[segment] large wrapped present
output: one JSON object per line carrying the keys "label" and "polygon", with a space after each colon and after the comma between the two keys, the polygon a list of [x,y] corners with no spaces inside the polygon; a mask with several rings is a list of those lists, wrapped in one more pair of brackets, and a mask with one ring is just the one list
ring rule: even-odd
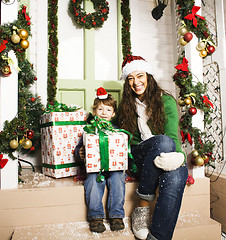
{"label": "large wrapped present", "polygon": [[83,128],[86,123],[87,112],[83,109],[78,109],[73,112],[50,112],[41,116],[40,124],[41,122],[41,135],[42,157],[42,166],[43,174],[57,178],[72,176],[76,175],[79,170],[79,165],[75,161],[74,156],[74,152],[75,148],[79,141],[81,137],[83,132]]}
{"label": "large wrapped present", "polygon": [[[128,169],[128,155],[129,151],[128,136],[128,132],[121,129],[114,129],[110,122],[104,121],[101,119],[96,118],[93,122],[91,120],[91,125],[87,125],[84,129],[85,130],[84,135],[85,154],[86,160],[86,169],[87,173],[93,172],[112,171],[122,171]],[[96,124],[98,120],[105,124],[110,124],[101,127]]]}

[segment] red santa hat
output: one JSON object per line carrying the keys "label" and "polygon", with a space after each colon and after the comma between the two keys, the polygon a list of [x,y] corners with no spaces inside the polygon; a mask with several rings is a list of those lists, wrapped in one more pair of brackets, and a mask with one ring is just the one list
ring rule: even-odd
{"label": "red santa hat", "polygon": [[107,92],[103,87],[99,87],[97,90],[97,92],[96,97],[100,99],[106,99],[108,97],[108,93]]}
{"label": "red santa hat", "polygon": [[146,60],[139,56],[135,56],[131,55],[128,54],[125,58],[122,64],[122,72],[121,79],[124,80],[125,80],[128,75],[134,71],[142,71],[146,72],[150,74],[152,74],[151,67],[149,63]]}

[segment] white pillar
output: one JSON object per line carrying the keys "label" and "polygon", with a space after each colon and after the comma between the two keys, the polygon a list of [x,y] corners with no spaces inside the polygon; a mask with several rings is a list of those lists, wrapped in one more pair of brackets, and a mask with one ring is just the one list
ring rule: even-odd
{"label": "white pillar", "polygon": [[[185,47],[185,56],[188,61],[189,67],[193,76],[192,75],[193,83],[194,85],[199,82],[203,82],[203,61],[201,57],[200,58],[199,53],[196,49],[197,43],[198,45],[198,40],[195,34],[193,34],[193,38]],[[204,129],[204,116],[202,111],[198,110],[196,116],[195,114],[192,118],[192,126],[195,127],[199,128],[203,133]],[[189,169],[189,173],[191,173],[192,174],[194,178],[204,177],[205,176],[204,171],[204,166],[191,166],[191,164],[188,164]],[[201,6],[201,0],[196,0],[195,2],[195,6]],[[201,15],[201,8],[197,14]],[[190,160],[190,156],[189,155],[188,160],[189,161]]]}
{"label": "white pillar", "polygon": [[[17,64],[17,60],[15,54],[11,51],[8,56],[13,60],[14,66],[10,65],[12,73],[9,77],[0,77],[0,130],[3,130],[3,125],[6,120],[10,121],[17,115],[18,107],[18,73],[16,68]],[[3,169],[0,169],[0,189],[6,189],[17,188],[18,182],[18,161],[10,159],[5,153],[3,158],[9,159],[9,161]],[[9,22],[13,22],[17,17],[18,11],[17,0],[13,4],[9,5],[3,4],[1,1],[1,23],[2,25]]]}

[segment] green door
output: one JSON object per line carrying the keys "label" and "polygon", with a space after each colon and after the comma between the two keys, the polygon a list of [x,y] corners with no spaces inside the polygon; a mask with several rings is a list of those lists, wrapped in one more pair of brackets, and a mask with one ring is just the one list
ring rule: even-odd
{"label": "green door", "polygon": [[[110,0],[109,5],[110,9],[108,18],[104,23],[103,27],[98,29],[79,29],[74,23],[67,11],[68,4],[59,4],[58,15],[58,34],[59,44],[58,67],[58,71],[57,100],[68,105],[77,105],[82,107],[89,112],[91,108],[90,108],[96,95],[96,89],[99,87],[103,87],[114,96],[119,103],[122,87],[122,82],[119,80],[120,76],[122,57],[121,48],[121,24],[120,1]],[[85,0],[84,2],[86,13],[93,12],[93,3],[89,0]]]}

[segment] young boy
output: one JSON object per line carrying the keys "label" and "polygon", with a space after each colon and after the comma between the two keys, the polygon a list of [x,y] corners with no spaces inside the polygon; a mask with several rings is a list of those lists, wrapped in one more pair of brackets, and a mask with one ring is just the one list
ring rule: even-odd
{"label": "young boy", "polygon": [[[109,217],[110,227],[112,231],[116,231],[124,229],[123,219],[125,215],[124,211],[125,189],[125,177],[122,171],[106,171],[101,174],[105,176],[105,180],[102,182],[97,182],[97,177],[98,173],[87,173],[86,178],[84,182],[86,203],[88,208],[88,218],[90,222],[90,229],[92,232],[96,232],[100,233],[106,230],[103,220],[105,217],[102,201],[103,193],[104,195],[105,185],[107,185],[108,189],[108,200],[107,205]],[[93,115],[105,120],[109,121],[115,116],[117,108],[116,102],[110,93],[109,95],[104,88],[97,88],[97,96],[95,99],[92,107]],[[75,150],[75,155],[77,159],[84,161],[84,150],[83,141],[82,138]]]}

